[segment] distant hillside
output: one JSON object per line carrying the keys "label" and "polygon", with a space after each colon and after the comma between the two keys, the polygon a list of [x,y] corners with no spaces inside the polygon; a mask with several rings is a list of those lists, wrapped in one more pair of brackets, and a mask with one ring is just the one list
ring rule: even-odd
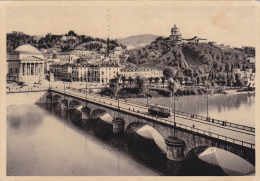
{"label": "distant hillside", "polygon": [[[35,35],[33,36],[22,33],[7,33],[7,52],[11,52],[21,45],[28,44],[32,45],[38,49],[44,48],[45,49],[56,48],[60,49],[64,52],[73,50],[77,47],[79,49],[94,50],[99,49],[103,47],[106,47],[106,40],[105,40],[98,38],[94,38],[89,36],[76,34],[72,29],[71,31],[64,35],[70,37],[74,37],[74,39],[64,40],[62,38],[63,35],[56,35],[49,33],[45,35]],[[115,46],[119,46],[115,40],[109,40],[109,49],[113,50]]]}
{"label": "distant hillside", "polygon": [[155,39],[159,37],[158,35],[146,34],[142,34],[144,35],[129,36],[131,37],[121,38],[117,39],[117,42],[120,44],[122,44],[129,48],[129,49],[133,49],[135,46],[135,48],[142,47],[149,44],[155,40]]}
{"label": "distant hillside", "polygon": [[133,64],[137,67],[147,67],[159,69],[162,69],[167,66],[173,67],[175,69],[180,71],[180,73],[191,78],[192,78],[208,74],[211,76],[211,80],[216,80],[222,83],[227,80],[227,75],[231,80],[231,76],[226,74],[232,72],[232,69],[238,69],[245,70],[251,68],[255,73],[255,64],[251,64],[248,60],[248,57],[255,54],[254,48],[250,48],[253,50],[243,51],[237,51],[233,49],[226,50],[207,43],[200,43],[196,44],[192,43],[183,44],[179,45],[165,39],[161,38],[157,38],[156,40],[146,46],[126,51],[129,55],[127,63]]}

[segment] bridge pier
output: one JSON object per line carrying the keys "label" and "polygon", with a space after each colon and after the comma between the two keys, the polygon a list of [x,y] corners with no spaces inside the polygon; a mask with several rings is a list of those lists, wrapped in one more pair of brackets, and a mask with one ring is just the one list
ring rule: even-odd
{"label": "bridge pier", "polygon": [[68,101],[67,100],[63,100],[62,102],[61,100],[61,110],[68,110]]}
{"label": "bridge pier", "polygon": [[177,138],[175,138],[171,136],[169,136],[166,140],[165,142],[167,146],[167,159],[174,161],[183,161],[185,158],[184,151],[185,147],[185,143],[184,141]]}
{"label": "bridge pier", "polygon": [[91,119],[90,118],[90,114],[91,110],[87,107],[84,107],[81,109],[82,113],[82,119],[87,120]]}
{"label": "bridge pier", "polygon": [[113,125],[113,132],[114,134],[118,134],[122,135],[124,132],[125,121],[123,119],[119,118],[116,118],[112,121]]}
{"label": "bridge pier", "polygon": [[52,96],[51,95],[47,95],[46,98],[46,103],[52,103]]}

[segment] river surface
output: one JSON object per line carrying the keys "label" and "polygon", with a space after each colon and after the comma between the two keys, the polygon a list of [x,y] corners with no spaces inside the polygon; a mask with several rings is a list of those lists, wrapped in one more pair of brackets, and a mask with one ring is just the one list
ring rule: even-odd
{"label": "river surface", "polygon": [[[255,94],[231,94],[229,95],[218,95],[208,96],[208,114],[210,118],[231,122],[248,126],[255,127]],[[202,116],[207,116],[207,96],[203,95],[199,95],[195,96],[188,96],[178,97],[178,100],[175,101],[176,110],[179,111],[196,114]],[[152,104],[157,104],[173,108],[174,103],[173,98],[165,97],[161,97],[159,98],[148,98],[148,102]],[[147,98],[133,98],[132,101],[140,102],[146,104],[147,104]]]}
{"label": "river surface", "polygon": [[[7,175],[10,176],[146,176],[169,175],[227,175],[218,167],[212,166],[203,162],[194,156],[188,161],[181,164],[167,160],[166,155],[166,146],[163,139],[157,131],[147,125],[137,124],[132,126],[124,137],[115,136],[111,131],[111,117],[105,113],[99,119],[85,121],[83,125],[77,126],[78,114],[76,109],[74,112],[62,111],[58,105],[48,104],[33,104],[39,99],[42,94],[34,93],[21,93],[19,94],[7,94]],[[217,97],[208,98],[211,102],[210,111],[212,114],[214,109],[219,115],[223,112],[231,111],[234,115],[237,109],[247,109],[250,113],[254,114],[254,96],[248,97],[238,95],[235,102],[231,97],[229,103],[225,101],[221,107]],[[191,106],[197,105],[187,97],[183,97],[178,99],[178,109],[184,111],[197,111],[202,114],[204,109],[198,105],[196,109]],[[165,102],[170,99],[158,98],[153,100]],[[220,107],[214,108],[212,99],[217,100],[215,104],[220,106]],[[203,97],[197,97],[197,103],[202,102]],[[181,99],[186,101],[186,106],[182,103]],[[144,102],[147,99],[137,99]]]}
{"label": "river surface", "polygon": [[[32,104],[23,104],[16,100],[22,100],[22,97],[31,99],[35,98],[34,92],[24,94],[7,94],[7,100],[9,105],[7,108],[7,175],[20,176],[65,176],[70,175],[75,176],[79,175],[98,176],[121,175],[126,176],[131,175],[142,176],[149,175],[154,176],[159,174],[144,166],[114,147],[95,137],[90,135],[73,125],[67,122],[67,120],[57,116],[47,111],[45,107]],[[11,105],[14,101],[17,105]]]}

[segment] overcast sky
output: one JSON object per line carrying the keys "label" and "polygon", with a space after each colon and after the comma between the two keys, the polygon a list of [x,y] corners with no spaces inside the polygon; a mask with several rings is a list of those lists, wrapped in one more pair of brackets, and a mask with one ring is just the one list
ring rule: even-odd
{"label": "overcast sky", "polygon": [[129,2],[125,3],[119,2],[110,3],[98,2],[85,2],[69,4],[61,1],[58,6],[53,6],[50,1],[45,4],[35,4],[14,6],[9,4],[6,13],[7,25],[6,23],[7,32],[16,31],[22,31],[27,34],[32,35],[44,35],[50,32],[53,34],[64,34],[73,29],[77,34],[84,34],[88,36],[99,37],[103,38],[107,36],[109,23],[109,33],[111,38],[119,38],[141,34],[150,34],[166,36],[170,36],[170,29],[176,24],[184,38],[191,38],[195,36],[208,39],[210,41],[215,41],[233,46],[243,46],[241,45],[255,46],[256,32],[255,17],[256,9],[251,5],[243,6],[236,3],[230,2],[229,5],[215,1],[214,3],[206,3],[203,5],[196,3],[191,5],[191,1],[183,3],[169,2],[163,2],[157,3],[149,1],[143,1],[139,2]]}

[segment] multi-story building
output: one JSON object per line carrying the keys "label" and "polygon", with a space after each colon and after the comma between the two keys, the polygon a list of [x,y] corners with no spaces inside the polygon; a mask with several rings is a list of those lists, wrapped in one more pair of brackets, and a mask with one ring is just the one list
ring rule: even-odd
{"label": "multi-story building", "polygon": [[79,58],[79,57],[69,52],[60,52],[56,54],[54,54],[53,58],[58,59],[60,59],[61,62],[70,63],[70,64],[75,63],[73,62]]}
{"label": "multi-story building", "polygon": [[82,50],[76,50],[78,49],[71,51],[70,53],[77,56],[77,57],[84,58],[91,58],[93,54],[93,52],[92,51]]}
{"label": "multi-story building", "polygon": [[[111,79],[116,78],[120,73],[121,75],[121,67],[117,64],[114,66],[103,66],[99,67],[99,71],[100,75],[99,76],[100,78],[96,80],[98,81],[99,79],[100,83],[107,84],[108,84]],[[97,75],[98,77],[98,74]]]}
{"label": "multi-story building", "polygon": [[59,80],[62,78],[71,78],[72,76],[72,65],[67,63],[63,64],[65,63],[53,63],[49,65],[49,69],[50,73],[53,73],[54,77]]}
{"label": "multi-story building", "polygon": [[72,68],[71,77],[73,81],[85,81],[99,83],[107,84],[109,83],[111,79],[116,78],[121,72],[121,67],[118,65],[109,65],[93,66],[89,66],[79,65],[77,66],[72,66]]}
{"label": "multi-story building", "polygon": [[[88,72],[90,67],[89,66],[81,65],[77,65],[79,66],[74,65],[73,67],[72,65],[72,70],[71,77],[73,81],[86,81],[88,77]],[[87,81],[90,82],[90,80]]]}
{"label": "multi-story building", "polygon": [[122,75],[126,77],[127,80],[130,77],[134,79],[138,76],[142,77],[143,78],[147,79],[151,77],[156,78],[154,77],[159,77],[159,78],[163,76],[163,72],[159,70],[155,69],[147,68],[141,68],[137,69],[127,69],[122,71]]}

